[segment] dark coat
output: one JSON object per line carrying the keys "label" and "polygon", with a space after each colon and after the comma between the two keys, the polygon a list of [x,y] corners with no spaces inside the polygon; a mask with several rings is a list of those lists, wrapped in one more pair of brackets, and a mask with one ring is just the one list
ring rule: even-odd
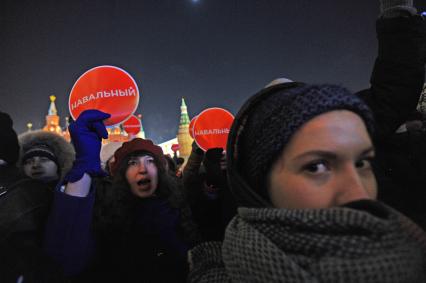
{"label": "dark coat", "polygon": [[[409,216],[425,230],[426,206],[417,204],[426,202],[424,191],[426,180],[426,174],[424,174],[425,162],[422,152],[425,145],[421,143],[421,135],[415,136],[399,135],[395,134],[396,129],[405,122],[407,118],[415,109],[421,93],[425,78],[426,44],[426,22],[420,15],[404,18],[378,19],[377,24],[377,32],[379,47],[379,52],[376,60],[371,78],[371,88],[358,93],[366,102],[373,111],[377,125],[375,138],[376,154],[376,161],[375,171],[378,182],[379,193],[378,198]],[[417,154],[416,161],[412,158]]]}
{"label": "dark coat", "polygon": [[52,197],[52,193],[46,187],[43,183],[28,178],[21,175],[16,167],[10,166],[0,166],[0,187],[2,187],[2,193],[0,197],[0,282],[11,282],[15,283],[19,276],[24,276],[24,282],[62,282],[59,269],[42,251],[41,246],[45,223],[47,219],[48,214]]}
{"label": "dark coat", "polygon": [[113,200],[118,200],[116,192],[120,189],[113,185],[110,178],[95,181],[95,189],[85,198],[72,197],[59,191],[55,192],[55,199],[47,229],[45,249],[64,269],[67,275],[76,282],[184,282],[187,274],[187,250],[199,241],[196,228],[192,222],[189,209],[181,197],[174,191],[169,198],[159,198],[139,199],[134,197],[130,200],[119,199],[124,203],[123,210],[118,210],[113,206],[121,205]]}
{"label": "dark coat", "polygon": [[[104,206],[95,204],[95,217],[94,221],[95,235],[99,253],[96,256],[94,267],[96,282],[103,277],[102,282],[160,282],[184,282],[187,274],[187,252],[198,240],[197,231],[192,221],[190,210],[183,197],[179,193],[179,188],[174,188],[168,198],[153,198],[141,199],[134,197],[127,203],[128,209],[122,215],[106,215],[107,218],[116,218],[116,220],[102,224],[102,210],[112,208],[108,205]],[[100,183],[96,183],[98,200],[105,200],[111,196],[117,195],[110,191],[116,189],[109,179],[105,179]],[[103,272],[101,276],[99,271]]]}
{"label": "dark coat", "polygon": [[378,161],[377,168],[380,173],[379,180],[387,190],[381,192],[380,197],[382,200],[398,210],[403,212],[424,229],[426,229],[426,210],[425,206],[426,200],[424,193],[426,181],[426,132],[420,131],[407,132],[401,133],[397,133],[390,137],[384,145],[377,149]]}
{"label": "dark coat", "polygon": [[[193,149],[183,172],[183,180],[184,190],[192,212],[193,218],[199,229],[201,235],[202,241],[212,241],[223,240],[225,229],[229,222],[236,213],[236,204],[231,193],[226,181],[225,173],[218,168],[215,169],[211,167],[219,167],[219,164],[213,164],[208,168],[202,165],[203,159],[203,154]],[[209,161],[204,158],[205,163]]]}

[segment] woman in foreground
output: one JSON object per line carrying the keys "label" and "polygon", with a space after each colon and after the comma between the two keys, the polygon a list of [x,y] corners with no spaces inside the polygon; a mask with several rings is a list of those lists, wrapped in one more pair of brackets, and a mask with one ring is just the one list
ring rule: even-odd
{"label": "woman in foreground", "polygon": [[283,83],[265,89],[248,100],[236,116],[228,141],[228,176],[231,188],[240,207],[237,215],[228,226],[223,243],[213,242],[203,244],[190,251],[190,282],[426,282],[426,237],[422,230],[402,215],[376,200],[377,186],[372,167],[374,148],[371,138],[374,130],[372,114],[364,102],[344,88],[330,85],[305,85],[297,83]]}

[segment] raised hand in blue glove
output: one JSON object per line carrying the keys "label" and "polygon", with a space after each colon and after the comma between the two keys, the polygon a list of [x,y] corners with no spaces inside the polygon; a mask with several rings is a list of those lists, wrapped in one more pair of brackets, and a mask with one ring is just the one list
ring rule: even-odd
{"label": "raised hand in blue glove", "polygon": [[102,139],[108,138],[108,134],[103,121],[112,115],[96,110],[85,110],[80,115],[76,121],[69,126],[70,136],[76,152],[76,158],[70,171],[65,178],[65,182],[75,182],[81,179],[85,173],[86,173],[93,177],[98,176],[104,176],[105,172],[101,169],[100,154]]}

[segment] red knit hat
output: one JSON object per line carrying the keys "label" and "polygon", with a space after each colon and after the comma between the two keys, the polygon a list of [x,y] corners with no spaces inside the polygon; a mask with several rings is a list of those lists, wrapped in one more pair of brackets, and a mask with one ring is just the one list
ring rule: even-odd
{"label": "red knit hat", "polygon": [[141,151],[145,151],[150,153],[156,158],[163,164],[165,160],[163,152],[161,148],[155,144],[150,140],[140,138],[136,138],[128,142],[125,142],[120,148],[115,151],[114,155],[114,159],[110,163],[110,172],[113,177],[117,172],[120,164],[125,157],[134,152]]}

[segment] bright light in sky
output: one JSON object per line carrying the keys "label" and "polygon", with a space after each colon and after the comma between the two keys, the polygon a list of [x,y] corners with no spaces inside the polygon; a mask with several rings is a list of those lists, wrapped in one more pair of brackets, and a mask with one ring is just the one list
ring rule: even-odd
{"label": "bright light in sky", "polygon": [[198,0],[190,0],[194,3],[198,3],[200,1]]}

